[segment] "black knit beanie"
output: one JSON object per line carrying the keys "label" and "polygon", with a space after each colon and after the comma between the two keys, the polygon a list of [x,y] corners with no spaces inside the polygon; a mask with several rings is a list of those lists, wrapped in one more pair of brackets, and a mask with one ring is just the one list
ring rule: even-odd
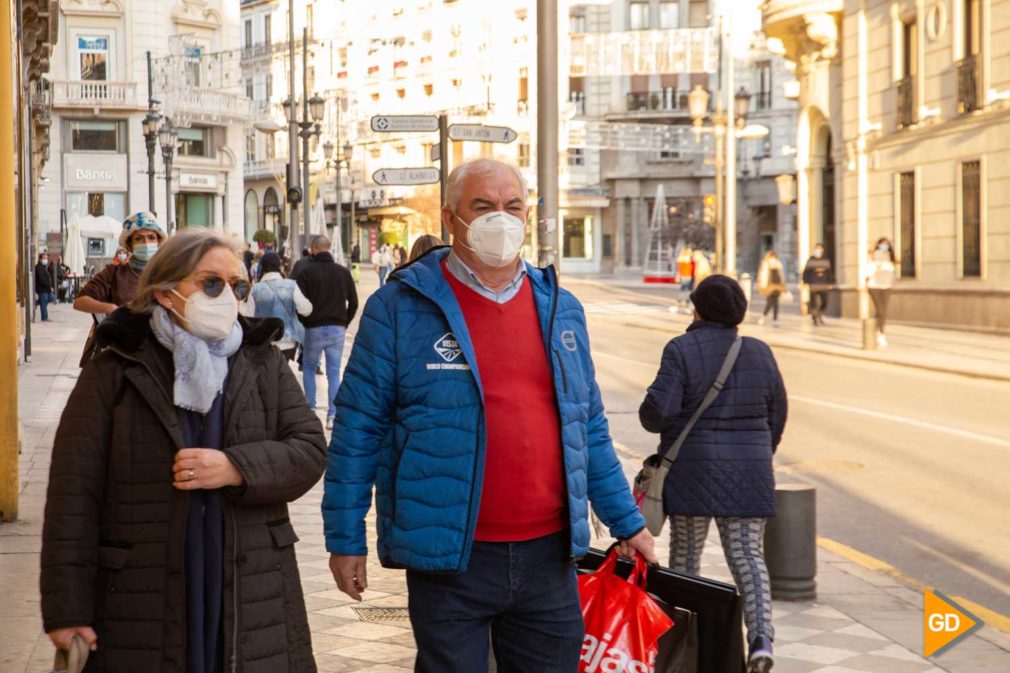
{"label": "black knit beanie", "polygon": [[722,324],[733,327],[742,323],[745,317],[747,308],[747,301],[742,289],[736,281],[724,275],[717,274],[708,277],[700,283],[689,297],[703,320]]}

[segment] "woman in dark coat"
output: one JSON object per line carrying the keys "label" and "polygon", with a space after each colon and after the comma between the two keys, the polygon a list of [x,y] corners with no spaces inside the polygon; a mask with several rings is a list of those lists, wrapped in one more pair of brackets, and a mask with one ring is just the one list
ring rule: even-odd
{"label": "woman in dark coat", "polygon": [[284,330],[279,321],[237,318],[237,303],[250,289],[227,242],[209,233],[188,230],[171,238],[145,268],[137,297],[100,325],[97,338],[107,350],[86,366],[68,402],[55,437],[43,535],[41,582],[44,628],[57,646],[66,649],[74,635],[82,637],[94,651],[86,670],[107,673],[167,672],[190,673],[312,673],[316,671],[294,549],[297,540],[286,505],[308,491],[321,477],[326,459],[324,435],[283,355],[271,344]]}
{"label": "woman in dark coat", "polygon": [[[740,354],[720,394],[697,422],[681,448],[664,485],[664,507],[671,520],[670,568],[698,576],[704,544],[712,518],[716,519],[728,564],[745,601],[745,618],[750,645],[749,672],[764,673],[771,668],[773,632],[770,587],[762,546],[766,518],[775,515],[775,490],[772,457],[782,437],[787,413],[787,400],[782,378],[769,346],[758,340],[744,337]],[[646,430],[661,434],[660,451],[665,452],[674,442],[714,382],[746,313],[747,301],[739,285],[727,276],[715,275],[704,280],[691,295],[696,315],[686,334],[672,339],[665,348],[659,372],[640,408],[640,421]]]}

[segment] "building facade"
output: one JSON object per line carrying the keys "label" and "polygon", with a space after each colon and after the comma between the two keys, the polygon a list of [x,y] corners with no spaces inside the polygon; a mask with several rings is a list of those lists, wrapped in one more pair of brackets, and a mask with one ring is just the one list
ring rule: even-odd
{"label": "building facade", "polygon": [[[680,242],[714,251],[716,230],[704,222],[704,197],[715,194],[714,144],[710,134],[694,134],[687,96],[697,86],[711,93],[710,112],[725,85],[722,78],[732,66],[737,89],[749,93],[746,122],[770,130],[765,138],[738,141],[735,179],[737,187],[737,270],[754,274],[765,250],[777,249],[789,270],[795,273],[794,208],[779,203],[774,177],[790,171],[797,105],[785,96],[779,83],[791,78],[783,59],[768,52],[761,36],[730,31],[722,25],[715,4],[707,0],[616,0],[610,3],[573,3],[568,19],[572,54],[580,54],[592,40],[606,53],[615,53],[615,47],[647,40],[676,55],[672,60],[621,67],[621,72],[596,74],[579,68],[579,59],[573,57],[567,95],[577,106],[576,119],[585,122],[587,143],[568,147],[569,169],[581,179],[580,190],[598,197],[601,206],[594,219],[583,210],[568,213],[565,224],[563,251],[569,269],[638,274],[645,267],[658,264],[657,254],[668,260]],[[663,187],[668,225],[660,252],[653,227],[659,187]],[[696,45],[701,35],[711,41],[708,59],[695,48],[680,54],[682,43]],[[592,250],[583,241],[594,241]]]}
{"label": "building facade", "polygon": [[765,33],[781,41],[786,57],[796,64],[800,104],[796,164],[799,254],[805,257],[814,243],[824,241],[838,269],[842,313],[867,316],[864,288],[869,250],[881,236],[894,241],[900,276],[892,296],[889,319],[906,322],[1005,331],[1010,329],[1010,182],[1010,42],[1001,39],[1010,33],[1010,2],[1003,0],[932,0],[822,1],[770,0],[763,8]]}
{"label": "building facade", "polygon": [[[157,112],[175,126],[178,136],[167,187],[161,147],[157,147],[154,209],[162,220],[168,219],[167,203],[171,200],[173,226],[228,229],[241,221],[242,194],[243,132],[250,119],[249,104],[239,86],[237,53],[238,39],[238,8],[223,0],[178,0],[174,2],[62,0],[58,20],[62,39],[53,56],[52,74],[43,85],[51,97],[53,109],[50,148],[52,159],[44,172],[45,188],[40,197],[39,239],[48,245],[57,245],[74,218],[89,222],[93,230],[85,230],[87,258],[93,265],[115,253],[115,225],[131,213],[149,208],[148,155],[142,122],[149,111],[149,94],[158,101]],[[228,52],[237,54],[233,65],[228,62]]]}

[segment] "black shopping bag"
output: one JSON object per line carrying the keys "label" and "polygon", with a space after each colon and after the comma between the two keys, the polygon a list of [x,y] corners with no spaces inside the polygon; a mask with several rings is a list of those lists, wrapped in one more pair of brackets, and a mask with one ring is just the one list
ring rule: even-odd
{"label": "black shopping bag", "polygon": [[[660,652],[657,660],[656,673],[744,673],[745,667],[742,622],[742,602],[734,586],[713,580],[681,574],[662,567],[650,568],[646,589],[678,624],[660,640]],[[606,556],[605,552],[593,549],[578,563],[579,571],[590,572],[598,568]],[[634,564],[622,559],[618,565],[618,574],[626,577]]]}

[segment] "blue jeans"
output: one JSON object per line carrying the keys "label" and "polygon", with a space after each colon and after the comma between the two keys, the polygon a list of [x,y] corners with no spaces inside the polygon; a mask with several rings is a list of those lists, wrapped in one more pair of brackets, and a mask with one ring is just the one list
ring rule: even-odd
{"label": "blue jeans", "polygon": [[39,305],[40,309],[41,320],[48,321],[48,304],[54,300],[53,293],[42,293],[38,294],[37,303]]}
{"label": "blue jeans", "polygon": [[316,371],[323,353],[326,357],[326,373],[328,385],[328,396],[327,417],[335,416],[335,400],[341,379],[341,364],[347,327],[337,326],[323,326],[305,329],[305,338],[303,346],[303,381],[306,397],[310,408],[316,408]]}
{"label": "blue jeans", "polygon": [[531,673],[577,673],[584,632],[574,564],[571,559],[567,531],[535,540],[513,543],[474,543],[468,570],[456,575],[407,571],[409,611],[418,652],[415,669],[416,673],[479,673],[488,671],[489,639],[492,643],[499,671]]}
{"label": "blue jeans", "polygon": [[385,284],[387,276],[388,276],[390,269],[388,266],[380,266],[378,271],[379,279],[379,284],[380,288]]}

